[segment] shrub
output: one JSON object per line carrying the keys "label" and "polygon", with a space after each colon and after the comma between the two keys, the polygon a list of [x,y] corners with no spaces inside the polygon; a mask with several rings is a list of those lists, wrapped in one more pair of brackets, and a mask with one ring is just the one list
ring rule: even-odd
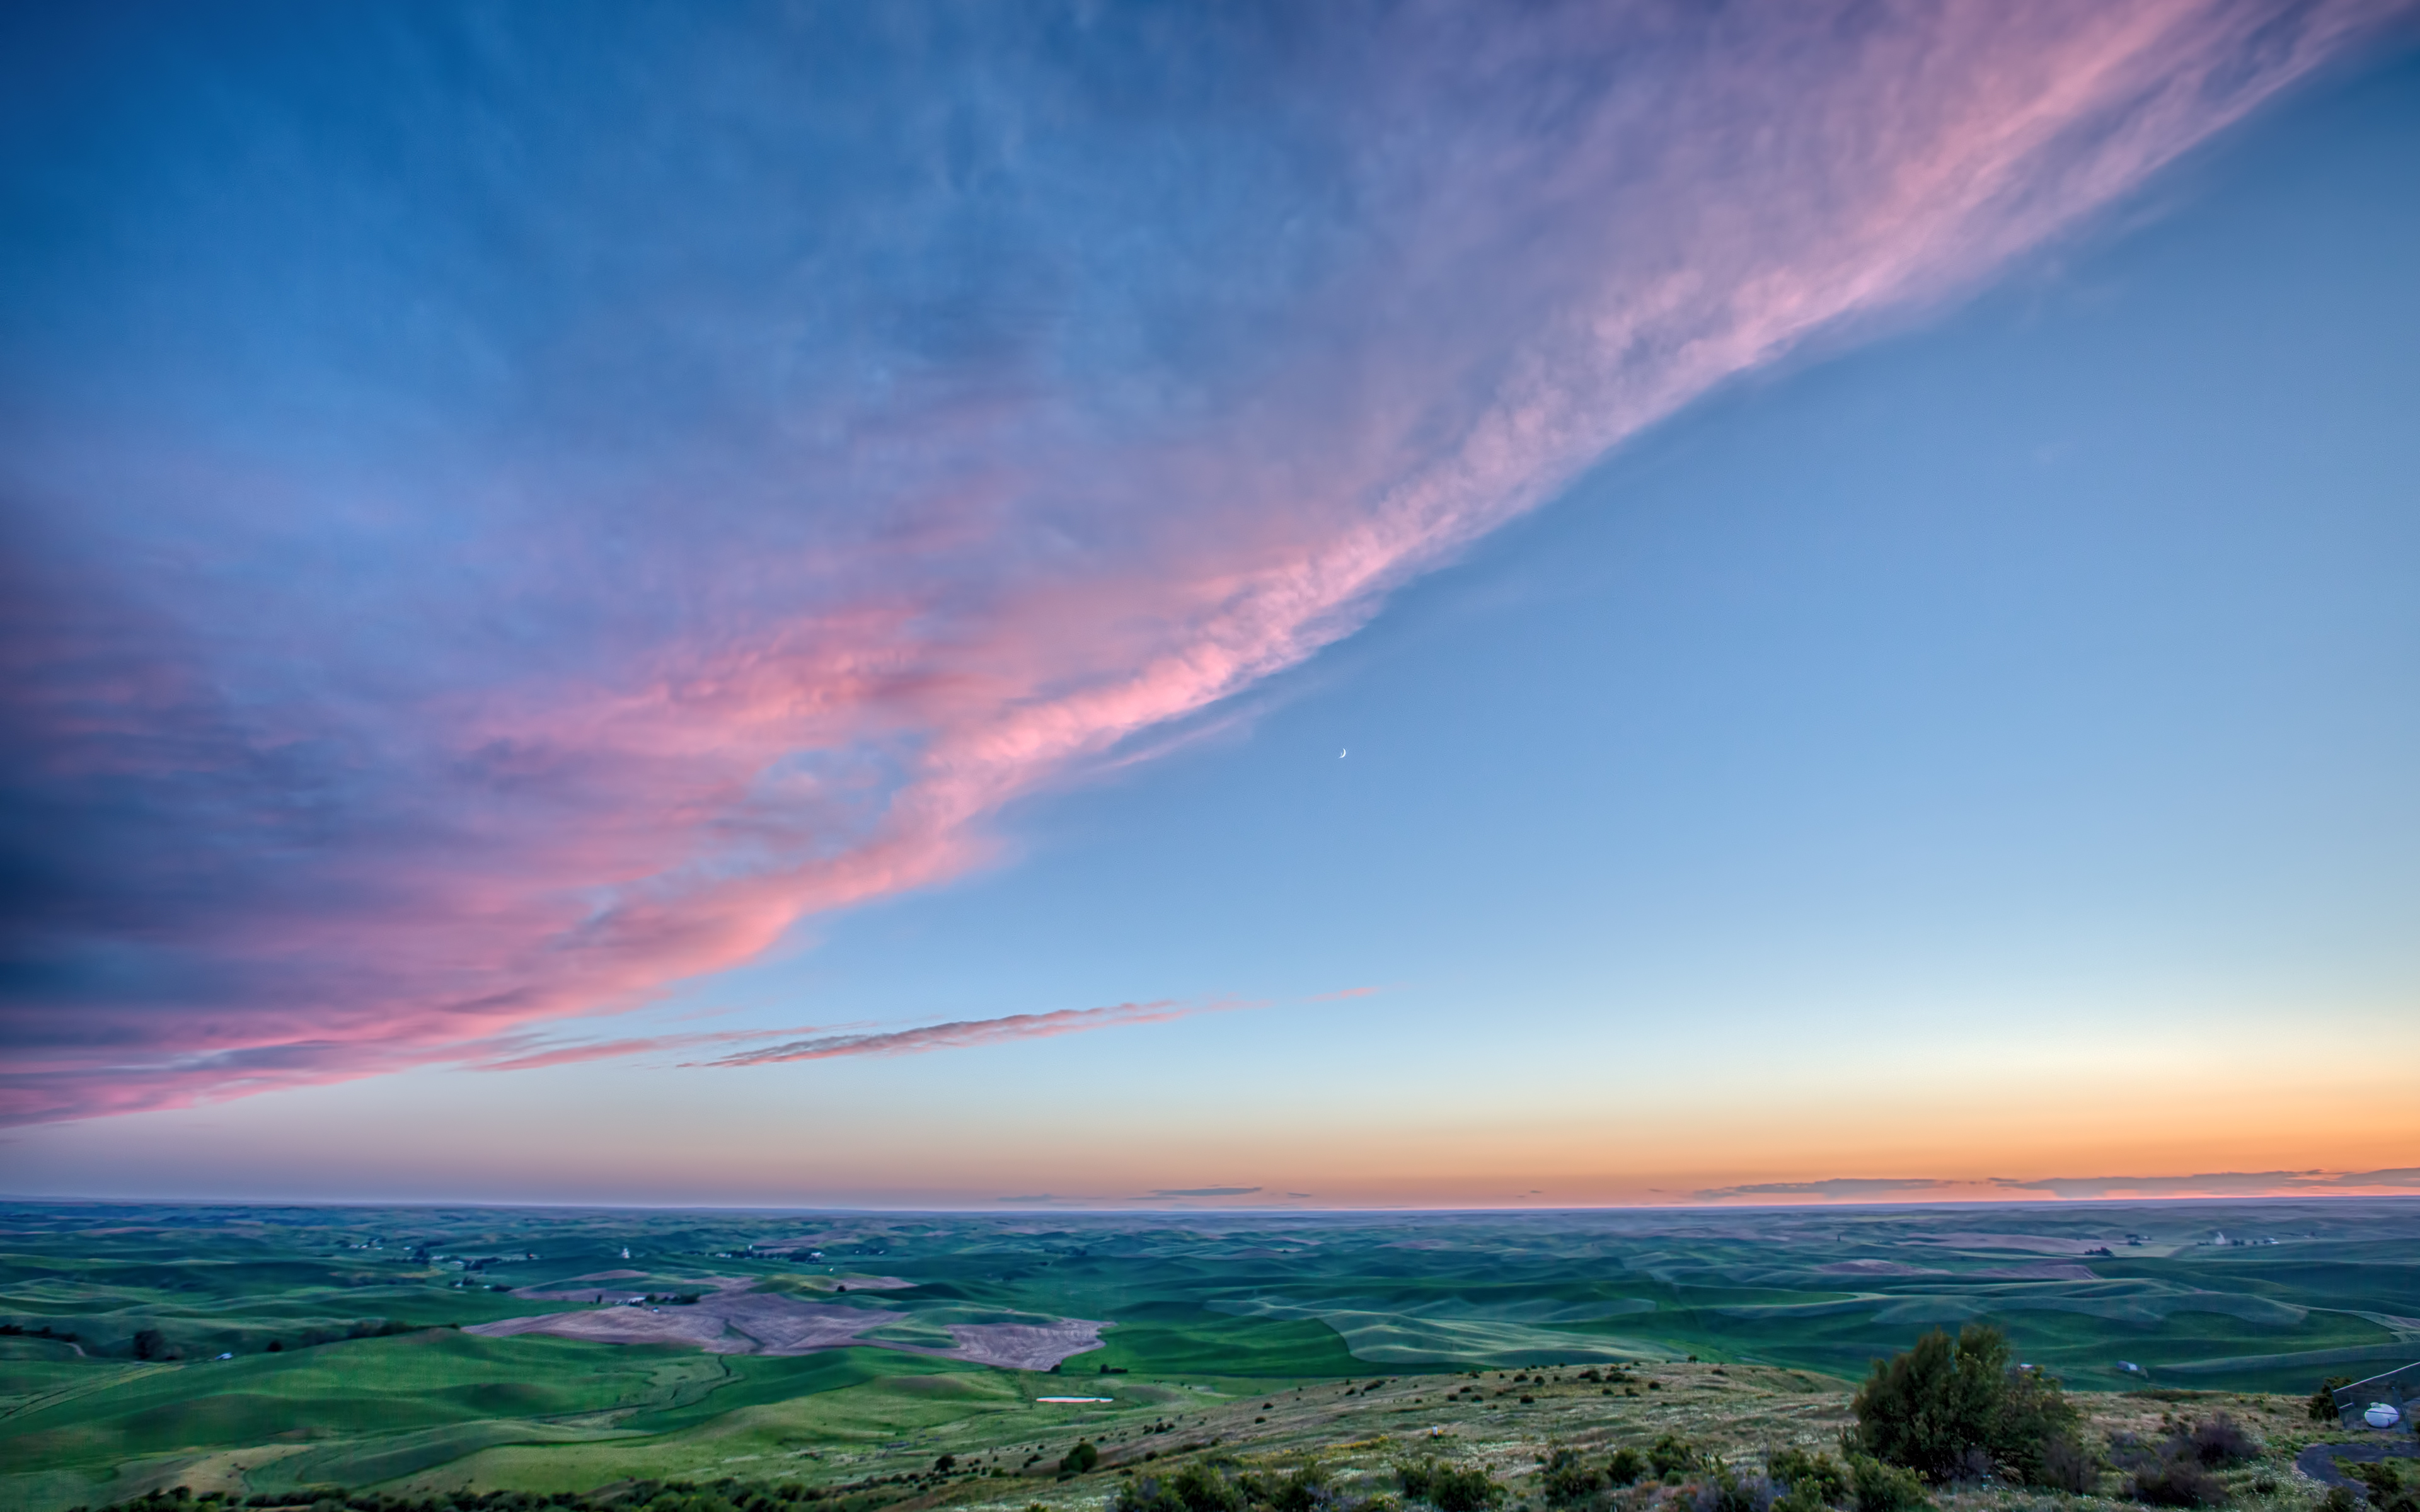
{"label": "shrub", "polygon": [[1775,1489],[1764,1476],[1741,1476],[1728,1467],[1717,1463],[1713,1466],[1695,1498],[1695,1512],[1767,1512],[1775,1504]]}
{"label": "shrub", "polygon": [[1097,1465],[1099,1458],[1098,1449],[1088,1441],[1080,1441],[1063,1457],[1059,1468],[1062,1473],[1074,1474],[1089,1473]]}
{"label": "shrub", "polygon": [[2088,1494],[2097,1489],[2101,1468],[2092,1455],[2074,1437],[2063,1435],[2048,1440],[2043,1445],[2038,1474],[2033,1478],[2037,1485],[2075,1494]]}
{"label": "shrub", "polygon": [[1851,1455],[1847,1464],[1855,1512],[1907,1512],[1929,1505],[1921,1480],[1909,1470],[1881,1461],[1870,1455]]}
{"label": "shrub", "polygon": [[2370,1464],[2343,1464],[2340,1468],[2366,1485],[2372,1512],[2420,1512],[2420,1473],[2415,1473],[2407,1481],[2399,1465],[2391,1459]]}
{"label": "shrub", "polygon": [[1243,1480],[1242,1489],[1249,1502],[1282,1512],[1319,1512],[1337,1499],[1325,1470],[1314,1462],[1298,1467],[1284,1477],[1249,1476]]}
{"label": "shrub", "polygon": [[1646,1458],[1637,1449],[1626,1446],[1616,1451],[1609,1461],[1605,1473],[1608,1484],[1615,1487],[1626,1487],[1634,1484],[1646,1474],[1649,1467]]}
{"label": "shrub", "polygon": [[1117,1512],[1244,1512],[1249,1504],[1245,1491],[1211,1466],[1197,1462],[1187,1464],[1165,1481],[1150,1476],[1121,1484],[1113,1506]]}
{"label": "shrub", "polygon": [[1606,1482],[1603,1473],[1586,1466],[1577,1453],[1567,1448],[1559,1448],[1552,1451],[1541,1477],[1542,1491],[1547,1505],[1559,1507],[1573,1506],[1585,1501],[1605,1488]]}
{"label": "shrub", "polygon": [[1480,1466],[1461,1467],[1431,1459],[1398,1465],[1399,1481],[1406,1497],[1425,1502],[1444,1512],[1483,1512],[1505,1498],[1506,1490]]}
{"label": "shrub", "polygon": [[2247,1461],[2258,1458],[2260,1445],[2225,1412],[2219,1412],[2211,1418],[2193,1426],[2184,1442],[2194,1455],[2205,1466],[2221,1466]]}
{"label": "shrub", "polygon": [[2187,1507],[2213,1506],[2224,1499],[2224,1487],[2192,1454],[2165,1453],[2137,1462],[2130,1477],[2126,1493],[2133,1499],[2155,1505]]}
{"label": "shrub", "polygon": [[2340,1375],[2328,1377],[2307,1401],[2307,1414],[2312,1421],[2332,1424],[2339,1421],[2339,1414],[2334,1400],[2333,1390],[2352,1384],[2352,1377]]}
{"label": "shrub", "polygon": [[1934,1483],[1977,1477],[1997,1467],[2018,1480],[2040,1481],[2050,1443],[2073,1435],[2078,1416],[2055,1380],[2039,1371],[2012,1369],[2007,1339],[1993,1328],[1970,1324],[1955,1338],[1935,1329],[1890,1362],[1879,1362],[1853,1402],[1858,1423],[1846,1441],[1859,1453],[1916,1471]]}
{"label": "shrub", "polygon": [[1485,1512],[1506,1497],[1506,1489],[1491,1478],[1482,1465],[1442,1467],[1432,1479],[1429,1500],[1441,1512]]}
{"label": "shrub", "polygon": [[1668,1432],[1660,1436],[1650,1448],[1647,1455],[1649,1465],[1657,1476],[1666,1477],[1696,1468],[1703,1458],[1696,1446],[1681,1436]]}
{"label": "shrub", "polygon": [[1847,1470],[1828,1455],[1813,1454],[1795,1449],[1783,1449],[1768,1455],[1767,1471],[1771,1479],[1784,1489],[1795,1506],[1818,1506],[1838,1505],[1848,1500],[1850,1487]]}

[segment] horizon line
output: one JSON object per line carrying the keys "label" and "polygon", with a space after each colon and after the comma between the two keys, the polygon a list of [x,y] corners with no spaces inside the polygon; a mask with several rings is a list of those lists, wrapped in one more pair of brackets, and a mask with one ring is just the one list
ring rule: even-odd
{"label": "horizon line", "polygon": [[1764,1203],[1651,1203],[1516,1207],[1360,1207],[1136,1205],[1065,1207],[943,1206],[896,1207],[820,1205],[715,1204],[429,1198],[301,1198],[33,1196],[0,1194],[0,1206],[263,1208],[452,1208],[605,1211],[983,1217],[1161,1215],[1223,1213],[1249,1216],[1491,1216],[1681,1211],[1732,1212],[2079,1207],[2233,1205],[2285,1203],[2420,1203],[2420,1192],[2288,1193],[2069,1197],[1951,1198],[1902,1201],[1817,1201]]}

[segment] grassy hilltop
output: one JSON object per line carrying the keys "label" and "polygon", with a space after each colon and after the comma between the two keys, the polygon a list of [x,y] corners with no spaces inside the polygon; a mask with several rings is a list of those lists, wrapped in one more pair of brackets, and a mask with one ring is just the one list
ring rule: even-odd
{"label": "grassy hilltop", "polygon": [[[1986,1319],[2082,1391],[2097,1433],[2153,1430],[2160,1416],[2222,1401],[2277,1451],[2308,1432],[2298,1401],[2325,1375],[2366,1375],[2420,1355],[2420,1204],[2334,1202],[2193,1206],[1451,1215],[866,1215],[40,1206],[6,1209],[0,1284],[0,1506],[40,1512],[120,1501],[160,1486],[275,1498],[331,1485],[427,1496],[506,1489],[566,1493],[651,1479],[843,1489],[862,1501],[1100,1503],[1118,1473],[1189,1455],[1318,1458],[1373,1476],[1420,1443],[1491,1463],[1520,1488],[1549,1443],[1590,1446],[1681,1433],[1730,1456],[1833,1441],[1854,1377],[1930,1327]],[[1001,1341],[1091,1339],[1052,1372],[991,1365]],[[851,1346],[782,1354],[764,1321],[799,1317],[854,1335]],[[1054,1468],[1078,1439],[1100,1447],[1102,1467],[1063,1482]],[[529,1318],[527,1326],[682,1343],[462,1331]]]}

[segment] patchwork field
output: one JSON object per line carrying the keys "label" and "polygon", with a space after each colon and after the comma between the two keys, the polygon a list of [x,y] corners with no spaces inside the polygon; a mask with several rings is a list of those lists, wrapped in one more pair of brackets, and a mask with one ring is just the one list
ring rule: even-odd
{"label": "patchwork field", "polygon": [[[2226,1393],[2308,1393],[2324,1375],[2366,1375],[2420,1357],[2420,1203],[2316,1203],[1477,1214],[887,1215],[9,1205],[0,1221],[0,1507],[39,1512],[119,1500],[163,1485],[279,1496],[306,1488],[584,1490],[628,1478],[780,1477],[837,1485],[910,1473],[954,1455],[951,1499],[1047,1500],[1081,1489],[1047,1473],[1078,1437],[1099,1443],[1111,1468],[1187,1445],[1364,1458],[1434,1427],[1467,1449],[1517,1458],[1538,1443],[1643,1433],[1662,1423],[1738,1446],[1827,1439],[1866,1365],[1937,1324],[1990,1320],[2116,1421]],[[2237,1397],[2284,1444],[2298,1433],[2292,1400]],[[1584,1368],[1625,1365],[1654,1389],[1584,1382]]]}

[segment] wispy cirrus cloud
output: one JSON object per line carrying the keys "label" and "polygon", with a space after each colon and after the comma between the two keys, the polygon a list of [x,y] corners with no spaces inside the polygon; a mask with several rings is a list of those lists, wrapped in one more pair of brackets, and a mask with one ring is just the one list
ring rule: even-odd
{"label": "wispy cirrus cloud", "polygon": [[1165,1000],[952,1022],[893,1030],[817,1035],[758,1048],[736,1051],[706,1063],[721,1067],[748,1066],[864,1056],[895,1056],[1059,1036],[1117,1026],[1163,1023],[1201,1014],[1265,1007],[1266,1003],[1240,1001],[1191,1004]]}
{"label": "wispy cirrus cloud", "polygon": [[462,1047],[476,1054],[466,1057],[461,1063],[471,1070],[486,1072],[514,1072],[536,1070],[599,1060],[690,1052],[700,1048],[741,1043],[809,1031],[797,1029],[785,1031],[736,1031],[641,1036],[556,1044],[535,1044],[513,1050],[486,1044]]}
{"label": "wispy cirrus cloud", "polygon": [[[51,113],[0,163],[16,245],[0,297],[13,337],[0,363],[0,811],[15,847],[1,900],[0,1118],[22,1121],[148,1108],[442,1061],[551,1019],[620,1010],[771,949],[799,918],[928,885],[998,859],[992,815],[1349,635],[1393,588],[1537,504],[1642,426],[1844,321],[1964,286],[2120,195],[2399,8],[2386,0],[1698,7],[1348,6],[1300,11],[594,7],[568,13],[397,6],[376,26],[286,12],[214,23],[174,14],[87,89],[11,92]],[[757,1064],[1025,1037],[970,1024],[806,1038],[714,1062]],[[48,69],[54,39],[23,18],[7,69]]]}
{"label": "wispy cirrus cloud", "polygon": [[[527,1071],[597,1060],[678,1054],[707,1048],[747,1046],[707,1061],[682,1063],[690,1067],[730,1067],[857,1056],[916,1054],[1171,1021],[1199,1014],[1267,1007],[1267,1003],[1237,1000],[1190,1003],[1164,1000],[890,1028],[855,1025],[685,1032],[594,1040],[557,1041],[539,1033],[516,1034],[457,1048],[458,1063],[471,1070],[491,1072]],[[1307,1000],[1319,1001],[1338,995],[1321,995]]]}

